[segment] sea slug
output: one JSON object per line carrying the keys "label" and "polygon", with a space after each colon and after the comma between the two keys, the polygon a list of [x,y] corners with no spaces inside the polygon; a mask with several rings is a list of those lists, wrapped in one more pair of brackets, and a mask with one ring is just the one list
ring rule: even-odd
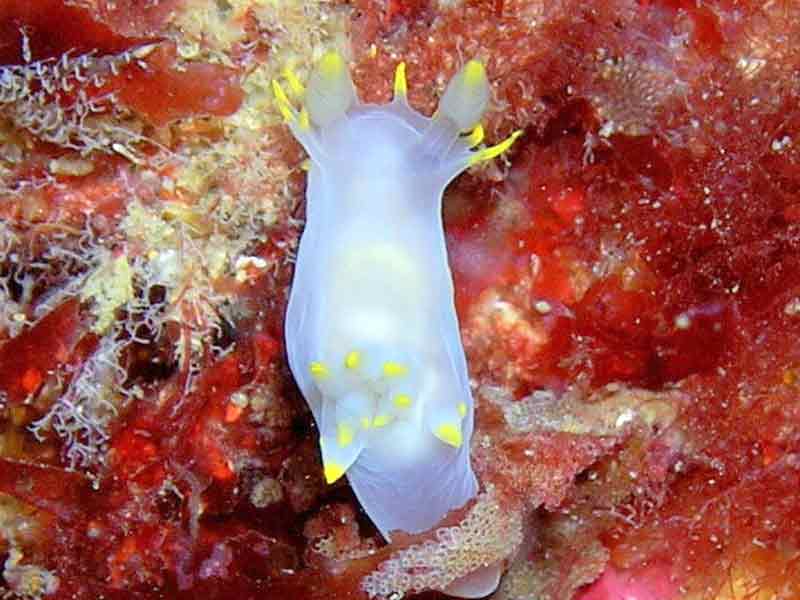
{"label": "sea slug", "polygon": [[[305,227],[299,247],[285,324],[285,338],[290,368],[318,424],[325,477],[330,484],[345,474],[365,511],[387,540],[394,529],[417,534],[433,527],[451,510],[462,506],[476,495],[478,485],[470,464],[469,443],[473,428],[473,403],[454,304],[454,288],[448,263],[441,214],[442,193],[448,183],[468,166],[495,157],[510,147],[520,131],[493,147],[479,147],[484,134],[479,122],[491,92],[482,63],[469,60],[450,82],[432,119],[409,108],[404,63],[396,68],[393,102],[381,106],[360,103],[343,58],[333,51],[323,56],[305,88],[291,71],[285,71],[288,93],[278,81],[272,82],[277,105],[293,133],[310,155]],[[302,99],[303,109],[296,110],[289,96]]]}

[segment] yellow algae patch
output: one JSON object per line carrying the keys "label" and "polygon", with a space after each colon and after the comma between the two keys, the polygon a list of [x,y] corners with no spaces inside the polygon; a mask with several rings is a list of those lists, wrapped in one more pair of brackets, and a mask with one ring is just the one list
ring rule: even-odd
{"label": "yellow algae patch", "polygon": [[87,279],[81,291],[81,300],[94,300],[93,310],[96,320],[92,328],[95,333],[104,333],[114,321],[116,310],[130,301],[133,297],[132,272],[126,256],[122,255],[100,265]]}

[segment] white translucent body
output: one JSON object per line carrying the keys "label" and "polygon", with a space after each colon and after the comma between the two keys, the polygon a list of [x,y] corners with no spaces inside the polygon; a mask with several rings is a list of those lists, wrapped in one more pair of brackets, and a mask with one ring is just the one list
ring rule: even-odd
{"label": "white translucent body", "polygon": [[[313,145],[307,145],[312,159],[308,182],[306,225],[299,248],[286,322],[286,342],[290,366],[322,432],[332,426],[323,419],[326,385],[336,386],[335,395],[346,393],[347,380],[337,375],[330,384],[317,382],[308,369],[313,361],[339,366],[348,352],[358,350],[368,364],[407,356],[413,374],[412,406],[387,425],[358,432],[360,453],[347,470],[348,480],[368,515],[387,539],[391,531],[421,532],[435,526],[450,510],[461,507],[477,493],[477,483],[470,465],[469,442],[473,428],[473,404],[454,305],[452,278],[448,264],[441,218],[441,195],[449,180],[468,164],[468,150],[458,139],[441,148],[424,142],[424,132],[430,122],[400,102],[384,106],[357,106],[316,134]],[[458,448],[445,443],[431,433],[431,423],[448,420],[460,403],[467,408],[460,423],[464,442]]]}

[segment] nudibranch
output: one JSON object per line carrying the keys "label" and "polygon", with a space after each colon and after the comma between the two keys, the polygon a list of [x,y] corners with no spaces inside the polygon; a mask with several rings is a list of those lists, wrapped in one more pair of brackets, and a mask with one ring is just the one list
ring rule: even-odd
{"label": "nudibranch", "polygon": [[[495,146],[482,147],[483,130],[479,122],[491,93],[483,64],[469,60],[449,83],[432,118],[425,117],[409,107],[404,63],[396,68],[393,101],[385,106],[360,103],[344,59],[336,52],[325,53],[304,87],[292,71],[284,70],[286,87],[273,80],[273,92],[283,117],[310,157],[307,189],[306,222],[298,251],[285,325],[285,338],[290,368],[318,425],[325,478],[329,484],[346,474],[354,492],[371,519],[387,540],[394,529],[416,534],[434,527],[449,511],[460,507],[476,495],[478,485],[470,463],[469,443],[473,430],[473,402],[454,304],[454,290],[446,252],[441,213],[442,192],[451,180],[470,165],[498,156],[512,145],[520,131]],[[303,103],[299,110],[292,105],[291,95]]]}

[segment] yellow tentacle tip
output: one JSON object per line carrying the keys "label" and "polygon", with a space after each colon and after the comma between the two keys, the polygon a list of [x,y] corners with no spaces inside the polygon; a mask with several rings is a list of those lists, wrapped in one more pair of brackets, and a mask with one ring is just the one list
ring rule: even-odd
{"label": "yellow tentacle tip", "polygon": [[458,413],[461,418],[465,417],[467,413],[467,407],[466,403],[462,402],[460,402],[457,407]]}
{"label": "yellow tentacle tip", "polygon": [[328,368],[324,363],[315,361],[310,363],[309,370],[312,376],[319,379],[327,378],[330,374],[330,370]]}
{"label": "yellow tentacle tip", "polygon": [[399,408],[407,408],[411,406],[412,401],[410,396],[406,394],[397,394],[393,400],[394,405]]}
{"label": "yellow tentacle tip", "polygon": [[484,65],[479,60],[469,60],[464,67],[464,83],[470,87],[475,87],[483,84],[486,79],[486,74]]}
{"label": "yellow tentacle tip", "polygon": [[337,442],[340,447],[344,448],[350,445],[353,441],[355,432],[354,432],[352,427],[348,424],[340,423],[337,427]]}
{"label": "yellow tentacle tip", "polygon": [[392,421],[392,417],[389,415],[377,415],[373,420],[372,427],[379,428],[384,427]]}
{"label": "yellow tentacle tip", "polygon": [[394,98],[405,98],[407,94],[406,63],[401,61],[396,68],[394,79]]}
{"label": "yellow tentacle tip", "polygon": [[337,51],[328,51],[321,58],[318,65],[319,73],[324,77],[330,79],[339,78],[346,69],[345,61]]}
{"label": "yellow tentacle tip", "polygon": [[406,375],[408,372],[408,367],[400,363],[391,361],[388,361],[383,364],[383,374],[387,377],[398,377]]}
{"label": "yellow tentacle tip", "polygon": [[517,130],[504,140],[496,145],[485,148],[478,151],[473,154],[470,160],[470,164],[472,165],[495,158],[509,149],[518,138],[522,135],[523,131],[521,130]]}
{"label": "yellow tentacle tip", "polygon": [[293,96],[300,98],[305,94],[305,87],[291,68],[287,66],[285,66],[281,73],[288,83],[289,89]]}
{"label": "yellow tentacle tip", "polygon": [[272,85],[273,94],[279,103],[289,105],[290,103],[285,91],[280,83],[277,79],[273,79],[271,83]]}
{"label": "yellow tentacle tip", "polygon": [[463,442],[462,432],[458,425],[448,423],[439,426],[434,432],[437,437],[444,442],[456,448],[460,448]]}
{"label": "yellow tentacle tip", "polygon": [[351,369],[357,369],[361,365],[362,359],[361,353],[357,351],[351,351],[346,355],[344,363],[346,368]]}
{"label": "yellow tentacle tip", "polygon": [[272,86],[273,94],[275,97],[277,106],[281,114],[286,122],[289,123],[293,122],[295,118],[294,112],[283,88],[277,80],[272,80]]}
{"label": "yellow tentacle tip", "polygon": [[324,473],[325,479],[328,484],[331,484],[340,479],[345,472],[344,466],[334,462],[327,462],[324,466]]}
{"label": "yellow tentacle tip", "polygon": [[481,124],[477,124],[466,138],[466,140],[470,148],[477,146],[483,141],[484,137],[484,130]]}

